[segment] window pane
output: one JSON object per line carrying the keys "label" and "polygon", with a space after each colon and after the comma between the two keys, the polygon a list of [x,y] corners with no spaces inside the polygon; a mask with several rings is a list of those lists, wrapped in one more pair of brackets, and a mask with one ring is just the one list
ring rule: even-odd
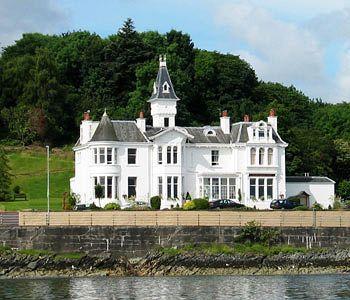
{"label": "window pane", "polygon": [[256,180],[257,179],[254,178],[250,179],[250,197],[251,199],[255,199],[256,197]]}
{"label": "window pane", "polygon": [[107,178],[107,198],[112,198],[112,184],[113,180],[112,182],[113,177],[109,176]]}
{"label": "window pane", "polygon": [[272,199],[273,197],[273,179],[269,179],[271,178],[267,179],[267,197],[268,199]]}
{"label": "window pane", "polygon": [[99,182],[102,187],[103,193],[103,194],[102,198],[105,198],[105,178],[104,176],[100,176],[99,178]]}
{"label": "window pane", "polygon": [[231,199],[235,199],[236,197],[236,179],[234,178],[229,178],[229,198]]}
{"label": "window pane", "polygon": [[102,163],[100,164],[105,163],[105,148],[99,148],[100,157],[100,161],[98,162]]}
{"label": "window pane", "polygon": [[264,178],[259,178],[258,182],[259,188],[258,193],[259,191],[259,196],[258,194],[259,199],[264,199]]}
{"label": "window pane", "polygon": [[219,197],[219,178],[212,178],[212,199],[218,199]]}
{"label": "window pane", "polygon": [[204,183],[203,192],[203,196],[209,198],[211,198],[210,191],[210,178],[204,178],[203,183]]}
{"label": "window pane", "polygon": [[273,159],[273,150],[274,149],[270,148],[268,150],[268,165],[272,165]]}
{"label": "window pane", "polygon": [[107,148],[107,164],[112,164],[112,148]]}
{"label": "window pane", "polygon": [[219,164],[219,151],[217,150],[212,150],[211,153],[211,160],[212,166],[215,166]]}
{"label": "window pane", "polygon": [[173,149],[173,163],[176,164],[177,164],[177,146],[174,146]]}
{"label": "window pane", "polygon": [[118,160],[117,158],[118,156],[118,148],[114,148],[114,164],[117,164]]}
{"label": "window pane", "polygon": [[94,163],[97,164],[98,162],[98,157],[97,148],[92,149],[94,150]]}
{"label": "window pane", "polygon": [[256,163],[256,150],[255,148],[251,148],[251,149],[250,157],[251,165],[255,165]]}
{"label": "window pane", "polygon": [[171,192],[171,187],[172,177],[168,176],[167,179],[167,198],[171,198],[172,197]]}
{"label": "window pane", "polygon": [[261,148],[259,150],[259,165],[262,165],[264,161],[264,150],[265,149]]}
{"label": "window pane", "polygon": [[228,197],[227,192],[227,179],[225,183],[224,184],[222,179],[221,181],[221,193],[220,197],[222,198],[226,198]]}
{"label": "window pane", "polygon": [[136,164],[136,149],[130,148],[128,150],[128,164]]}
{"label": "window pane", "polygon": [[118,177],[114,177],[115,179],[115,199],[116,199],[120,198],[118,196]]}
{"label": "window pane", "polygon": [[176,176],[174,177],[173,178],[174,182],[173,193],[173,197],[176,198],[178,197],[178,177]]}
{"label": "window pane", "polygon": [[164,118],[164,127],[169,127],[169,118]]}
{"label": "window pane", "polygon": [[163,192],[162,189],[163,191],[163,182],[162,177],[158,177],[158,195],[161,196],[162,196]]}
{"label": "window pane", "polygon": [[136,182],[137,178],[135,177],[128,177],[128,197],[135,196],[136,196]]}
{"label": "window pane", "polygon": [[171,162],[171,148],[169,145],[167,148],[167,163],[170,164]]}
{"label": "window pane", "polygon": [[158,148],[158,164],[162,164],[162,160],[163,156],[162,155],[162,148],[160,145]]}

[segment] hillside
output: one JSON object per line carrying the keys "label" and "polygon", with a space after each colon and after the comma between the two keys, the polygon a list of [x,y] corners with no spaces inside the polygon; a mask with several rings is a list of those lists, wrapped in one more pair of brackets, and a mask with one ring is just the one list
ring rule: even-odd
{"label": "hillside", "polygon": [[[7,148],[8,156],[13,176],[13,186],[19,185],[22,191],[27,194],[28,201],[17,200],[19,201],[0,202],[0,209],[13,210],[31,209],[40,210],[47,210],[46,185],[46,148],[40,147],[27,147],[25,148]],[[67,147],[65,148],[55,148],[51,151],[50,166],[50,198],[52,210],[61,210],[62,194],[69,191],[69,178],[74,177],[73,152]]]}

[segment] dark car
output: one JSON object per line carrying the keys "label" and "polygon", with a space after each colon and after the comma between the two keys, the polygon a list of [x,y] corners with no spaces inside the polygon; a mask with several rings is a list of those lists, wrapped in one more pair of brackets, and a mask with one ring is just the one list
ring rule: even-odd
{"label": "dark car", "polygon": [[244,205],[236,202],[232,200],[228,199],[222,199],[214,201],[213,201],[209,203],[211,209],[216,209],[233,208],[237,208],[244,207]]}
{"label": "dark car", "polygon": [[73,210],[78,211],[88,210],[87,209],[87,208],[85,204],[76,204],[73,209]]}
{"label": "dark car", "polygon": [[300,204],[300,199],[290,198],[292,199],[286,198],[288,199],[283,199],[273,200],[270,205],[270,208],[273,209],[294,209],[295,207],[302,206],[301,202]]}

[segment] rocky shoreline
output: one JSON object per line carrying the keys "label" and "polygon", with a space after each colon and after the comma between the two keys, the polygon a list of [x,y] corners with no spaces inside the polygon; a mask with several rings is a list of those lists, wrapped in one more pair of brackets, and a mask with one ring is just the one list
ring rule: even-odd
{"label": "rocky shoreline", "polygon": [[177,276],[200,275],[255,275],[300,274],[343,273],[350,273],[350,249],[329,249],[325,251],[320,251],[301,253],[269,255],[237,254],[210,254],[190,252],[173,255],[160,252],[152,252],[142,258],[130,259],[115,256],[110,253],[103,253],[93,256],[85,255],[80,258],[64,258],[53,255],[36,256],[22,254],[15,252],[0,254],[0,278],[47,277],[53,277],[116,276]]}

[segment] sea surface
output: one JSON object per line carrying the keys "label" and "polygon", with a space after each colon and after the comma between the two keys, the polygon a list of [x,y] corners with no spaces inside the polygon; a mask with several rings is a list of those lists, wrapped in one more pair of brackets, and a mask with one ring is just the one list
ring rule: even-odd
{"label": "sea surface", "polygon": [[350,299],[350,275],[294,275],[292,276],[203,276],[171,277],[123,277],[119,278],[105,277],[67,278],[23,279],[0,279],[0,299],[260,299]]}

